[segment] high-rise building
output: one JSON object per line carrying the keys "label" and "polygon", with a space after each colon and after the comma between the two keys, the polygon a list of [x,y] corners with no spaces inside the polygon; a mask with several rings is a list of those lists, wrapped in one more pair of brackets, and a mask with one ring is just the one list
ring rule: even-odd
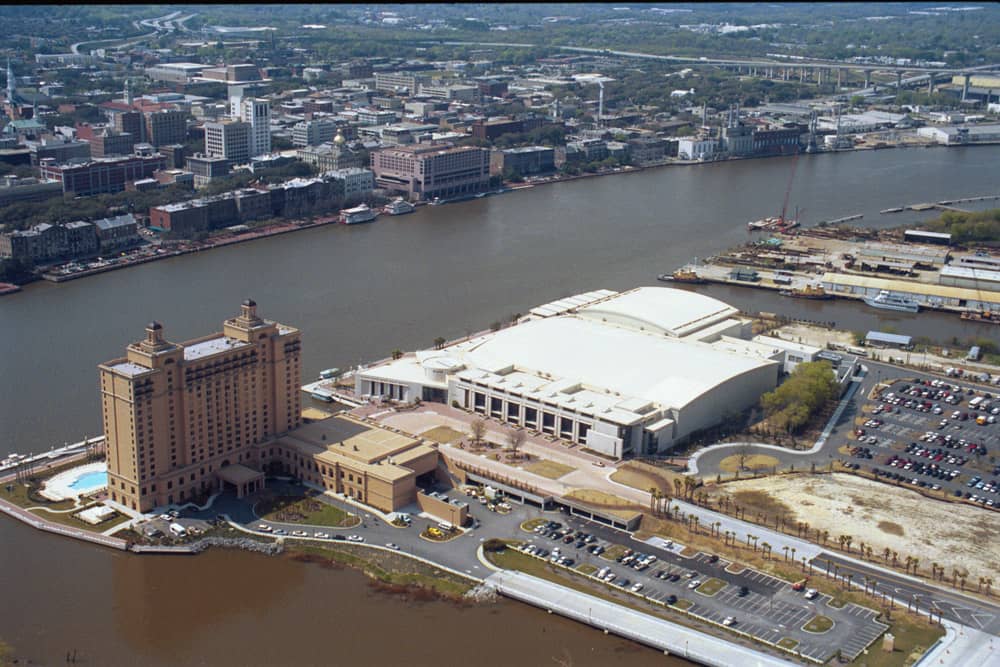
{"label": "high-rise building", "polygon": [[246,164],[251,156],[250,145],[251,129],[250,125],[241,121],[222,121],[204,123],[205,141],[205,152],[210,157],[221,157],[229,160],[231,164]]}
{"label": "high-rise building", "polygon": [[271,147],[270,120],[271,120],[270,101],[259,98],[243,98],[240,105],[241,121],[250,126],[249,146],[250,158],[270,153]]}
{"label": "high-rise building", "polygon": [[490,153],[488,149],[470,146],[454,147],[435,145],[412,145],[381,149],[371,154],[371,168],[375,175],[377,187],[401,193],[413,200],[428,200],[466,195],[484,191],[490,185]]}
{"label": "high-rise building", "polygon": [[145,141],[155,146],[183,143],[187,135],[186,119],[188,115],[185,110],[163,109],[158,111],[145,113]]}
{"label": "high-rise building", "polygon": [[147,324],[145,339],[127,346],[127,356],[99,365],[103,420],[108,452],[108,493],[111,500],[133,510],[145,512],[159,506],[186,501],[230,482],[240,496],[262,488],[264,475],[261,464],[264,451],[258,445],[300,426],[300,333],[297,329],[260,318],[254,300],[244,300],[239,315],[224,322],[222,332],[180,344],[167,341],[158,322]]}

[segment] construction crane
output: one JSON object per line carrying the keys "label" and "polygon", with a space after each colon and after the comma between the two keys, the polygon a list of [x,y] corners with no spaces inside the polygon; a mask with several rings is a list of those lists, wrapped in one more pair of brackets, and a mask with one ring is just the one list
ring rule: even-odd
{"label": "construction crane", "polygon": [[[793,164],[791,173],[789,178],[779,219],[781,226],[786,226],[790,223],[786,219],[787,209],[796,171],[799,154],[797,152],[793,158]],[[793,221],[797,223],[797,220]]]}

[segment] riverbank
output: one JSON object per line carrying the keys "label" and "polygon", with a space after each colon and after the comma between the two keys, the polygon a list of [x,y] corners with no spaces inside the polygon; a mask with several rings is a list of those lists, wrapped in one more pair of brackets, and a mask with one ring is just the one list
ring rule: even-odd
{"label": "riverbank", "polygon": [[[291,221],[229,236],[222,236],[200,242],[186,241],[171,249],[155,248],[152,253],[107,259],[80,265],[76,261],[47,269],[40,277],[51,282],[59,283],[188,254],[307,229],[333,224],[339,220],[335,217],[326,217],[313,222],[303,221]],[[584,173],[571,175],[555,174],[539,177],[530,177],[520,184],[507,184],[503,190],[504,194],[520,190],[528,190],[538,185],[561,183],[604,176],[634,173],[665,168],[747,161],[790,156],[781,154],[775,155],[734,156],[716,160],[685,160],[672,158],[654,164],[642,165],[628,165],[603,170],[593,173]],[[813,154],[834,153],[849,153],[879,148],[952,147],[933,144],[906,144],[878,146],[863,144],[848,149],[825,151],[819,151]],[[0,296],[16,293],[22,289],[19,285],[0,283]],[[901,207],[901,210],[925,210],[914,206]],[[953,201],[937,202],[944,209]],[[417,207],[428,203],[418,202]]]}

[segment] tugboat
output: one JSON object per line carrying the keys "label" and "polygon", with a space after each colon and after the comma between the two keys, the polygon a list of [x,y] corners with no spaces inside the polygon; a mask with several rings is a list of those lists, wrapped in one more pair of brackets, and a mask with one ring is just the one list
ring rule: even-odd
{"label": "tugboat", "polygon": [[708,281],[701,277],[692,269],[686,269],[682,268],[675,271],[671,274],[661,274],[657,276],[658,280],[666,282],[677,282],[695,284],[704,284]]}
{"label": "tugboat", "polygon": [[819,300],[828,300],[834,298],[834,295],[827,293],[821,285],[807,285],[802,288],[795,288],[778,291],[780,295],[789,297],[810,299]]}

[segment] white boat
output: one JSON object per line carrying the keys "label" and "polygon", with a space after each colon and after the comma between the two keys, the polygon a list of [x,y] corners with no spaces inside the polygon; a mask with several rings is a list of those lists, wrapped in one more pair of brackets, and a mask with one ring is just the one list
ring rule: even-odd
{"label": "white boat", "polygon": [[890,294],[887,290],[881,290],[876,297],[866,297],[862,300],[868,305],[880,309],[916,313],[920,311],[920,305],[916,301],[907,297]]}
{"label": "white boat", "polygon": [[334,394],[326,390],[319,388],[315,388],[310,392],[310,396],[314,399],[324,402],[332,402],[334,398]]}
{"label": "white boat", "polygon": [[401,198],[398,198],[386,205],[382,210],[388,215],[401,215],[411,213],[415,210],[415,206],[409,202]]}
{"label": "white boat", "polygon": [[365,204],[360,205],[349,209],[345,209],[340,212],[340,221],[345,224],[355,224],[373,221],[377,218],[378,212],[372,209]]}
{"label": "white boat", "polygon": [[339,368],[329,368],[321,371],[320,375],[321,379],[331,379],[336,377],[340,373]]}

